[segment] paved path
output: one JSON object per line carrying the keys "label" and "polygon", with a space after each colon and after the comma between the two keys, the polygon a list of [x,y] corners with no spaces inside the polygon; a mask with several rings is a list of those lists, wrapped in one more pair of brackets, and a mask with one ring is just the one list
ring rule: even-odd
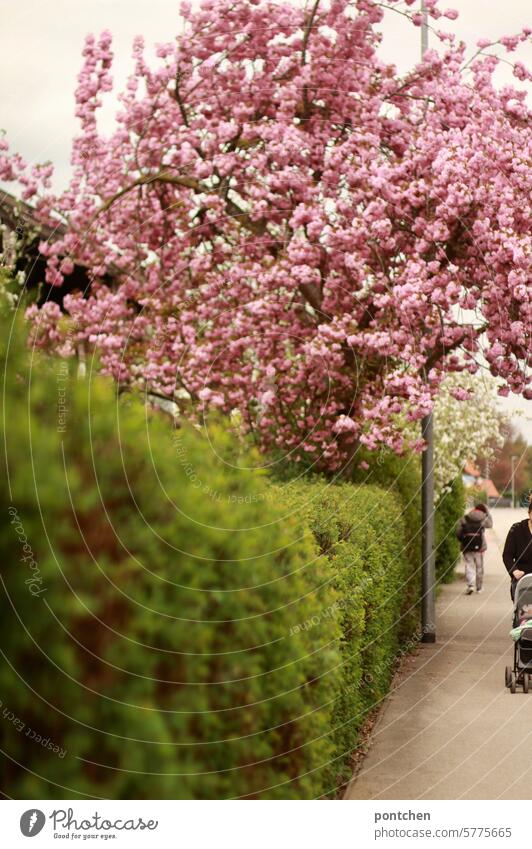
{"label": "paved path", "polygon": [[443,588],[437,604],[437,644],[421,645],[418,655],[407,659],[404,672],[387,701],[373,734],[371,748],[358,777],[350,784],[346,799],[529,799],[532,776],[532,693],[526,696],[519,689],[514,696],[504,686],[504,667],[512,661],[513,644],[508,635],[511,625],[511,604],[508,578],[500,559],[505,537],[511,523],[527,517],[524,510],[494,510],[494,530],[489,532],[484,593],[466,597],[463,579]]}

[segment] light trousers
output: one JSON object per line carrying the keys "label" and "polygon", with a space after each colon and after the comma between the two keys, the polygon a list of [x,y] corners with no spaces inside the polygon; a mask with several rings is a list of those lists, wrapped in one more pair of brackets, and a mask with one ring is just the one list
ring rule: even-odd
{"label": "light trousers", "polygon": [[474,552],[472,551],[463,553],[465,564],[465,576],[468,587],[474,587],[478,590],[482,589],[484,573],[484,561],[483,552]]}

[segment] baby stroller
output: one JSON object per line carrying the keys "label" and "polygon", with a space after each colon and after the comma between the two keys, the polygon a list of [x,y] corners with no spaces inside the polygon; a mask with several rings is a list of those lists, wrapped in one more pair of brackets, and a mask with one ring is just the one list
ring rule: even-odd
{"label": "baby stroller", "polygon": [[[507,666],[505,670],[505,685],[509,688],[511,693],[516,693],[516,686],[522,686],[524,694],[529,692],[530,678],[532,674],[532,623],[523,629],[514,644],[514,656],[513,667]],[[513,628],[518,627],[523,616],[525,606],[532,605],[532,574],[526,574],[520,578],[515,586]]]}

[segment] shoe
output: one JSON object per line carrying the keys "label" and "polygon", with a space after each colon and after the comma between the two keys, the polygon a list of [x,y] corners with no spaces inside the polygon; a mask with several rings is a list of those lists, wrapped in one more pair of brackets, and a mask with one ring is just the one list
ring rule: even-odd
{"label": "shoe", "polygon": [[477,589],[476,592],[478,593],[482,593],[483,591],[483,589],[481,588],[479,589]]}
{"label": "shoe", "polygon": [[468,586],[466,590],[466,594],[469,595],[473,593],[474,591],[473,587],[469,586]]}

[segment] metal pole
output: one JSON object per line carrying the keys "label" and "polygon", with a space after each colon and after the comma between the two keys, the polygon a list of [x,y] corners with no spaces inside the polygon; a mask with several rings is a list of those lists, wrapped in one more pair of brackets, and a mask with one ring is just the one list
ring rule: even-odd
{"label": "metal pole", "polygon": [[[433,414],[431,413],[422,419],[422,435],[427,445],[422,456],[422,490],[421,494],[422,506],[422,629],[421,640],[425,643],[434,643],[436,639],[435,610],[435,562],[434,539],[434,447]],[[421,10],[423,17],[421,32],[421,58],[423,59],[428,47],[428,15],[424,0],[421,0]]]}
{"label": "metal pole", "polygon": [[422,419],[422,435],[427,444],[422,456],[422,633],[421,638],[423,643],[432,643],[436,641],[435,610],[435,562],[434,539],[434,453],[433,414],[431,413]]}
{"label": "metal pole", "polygon": [[515,466],[516,456],[512,455],[511,458],[511,482],[512,504],[512,508],[516,509],[515,508]]}
{"label": "metal pole", "polygon": [[423,59],[425,54],[428,49],[428,15],[426,7],[424,0],[421,0],[421,13],[423,17],[423,21],[421,27],[421,58]]}

